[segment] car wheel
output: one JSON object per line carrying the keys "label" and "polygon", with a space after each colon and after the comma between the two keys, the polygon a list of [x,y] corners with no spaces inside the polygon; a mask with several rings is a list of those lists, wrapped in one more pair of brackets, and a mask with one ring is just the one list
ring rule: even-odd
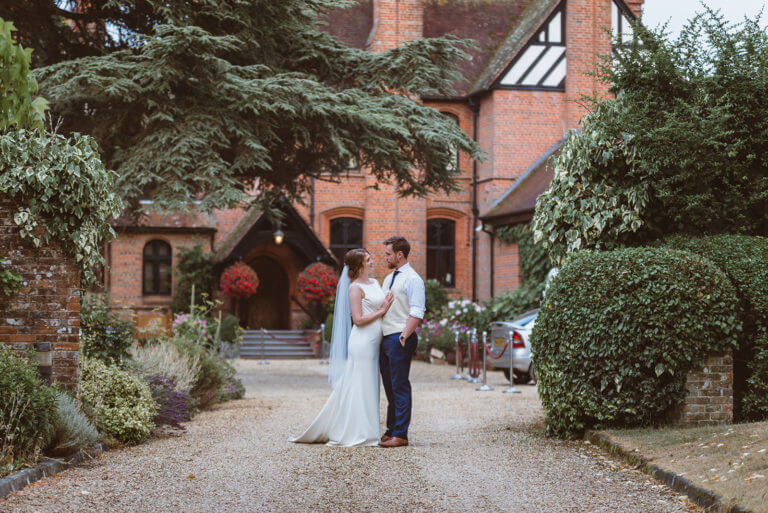
{"label": "car wheel", "polygon": [[531,363],[527,375],[527,379],[526,383],[536,384],[536,379],[534,367],[533,363]]}
{"label": "car wheel", "polygon": [[527,374],[514,373],[514,384],[524,384],[528,382],[527,378]]}
{"label": "car wheel", "polygon": [[506,368],[504,368],[505,369],[502,369],[505,377],[508,381],[510,378],[510,369]]}

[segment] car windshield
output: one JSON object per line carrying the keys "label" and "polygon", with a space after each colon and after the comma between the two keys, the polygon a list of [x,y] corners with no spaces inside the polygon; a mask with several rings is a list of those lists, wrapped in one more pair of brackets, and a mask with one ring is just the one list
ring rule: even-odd
{"label": "car windshield", "polygon": [[537,315],[538,314],[534,314],[528,316],[519,318],[512,321],[514,324],[522,327],[526,327],[527,325],[532,323],[536,319]]}

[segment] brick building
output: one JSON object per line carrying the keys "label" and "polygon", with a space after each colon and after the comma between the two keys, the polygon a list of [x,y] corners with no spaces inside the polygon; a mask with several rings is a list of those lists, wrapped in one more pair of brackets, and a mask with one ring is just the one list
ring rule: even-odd
{"label": "brick building", "polygon": [[[530,220],[534,198],[549,185],[544,157],[555,151],[567,130],[576,126],[585,111],[575,100],[605,89],[586,73],[593,70],[599,55],[612,51],[608,29],[624,37],[632,37],[629,20],[640,16],[643,0],[362,0],[354,6],[331,14],[327,30],[350,45],[377,53],[413,39],[451,34],[478,41],[470,60],[462,64],[456,97],[422,97],[423,102],[452,117],[488,153],[489,160],[477,164],[458,154],[460,192],[451,195],[437,194],[424,198],[399,198],[393,186],[370,187],[375,179],[352,163],[342,184],[317,181],[305,205],[284,205],[287,217],[283,244],[274,243],[273,229],[259,211],[226,210],[196,217],[152,214],[137,224],[118,224],[119,237],[105,249],[110,272],[105,280],[116,305],[129,305],[139,313],[139,324],[145,324],[152,310],[169,306],[171,299],[173,258],[179,248],[199,243],[214,254],[222,266],[240,259],[253,266],[263,281],[258,295],[240,309],[243,325],[279,329],[299,327],[306,317],[296,297],[296,275],[308,263],[319,260],[333,263],[333,255],[341,255],[347,248],[366,246],[381,263],[381,240],[398,233],[412,241],[412,264],[424,276],[441,280],[453,295],[482,300],[519,285],[517,248],[494,240],[492,232],[475,228],[483,224],[498,225]],[[379,263],[379,277],[387,272]]]}

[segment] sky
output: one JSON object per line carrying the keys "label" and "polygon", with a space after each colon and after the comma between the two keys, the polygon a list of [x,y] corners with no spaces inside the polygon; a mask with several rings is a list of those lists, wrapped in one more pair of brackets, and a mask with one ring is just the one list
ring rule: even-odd
{"label": "sky", "polygon": [[[702,10],[700,0],[645,0],[642,19],[646,27],[654,28],[668,21],[671,39],[676,38],[683,24],[697,12]],[[720,10],[727,20],[735,22],[742,22],[745,15],[753,17],[760,12],[761,8],[766,8],[763,16],[761,25],[765,25],[768,20],[768,0],[705,0],[706,4],[713,9]]]}

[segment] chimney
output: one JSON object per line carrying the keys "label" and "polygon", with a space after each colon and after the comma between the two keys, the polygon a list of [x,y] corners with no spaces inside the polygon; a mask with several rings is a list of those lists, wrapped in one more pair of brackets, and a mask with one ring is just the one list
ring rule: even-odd
{"label": "chimney", "polygon": [[400,43],[417,39],[423,37],[423,0],[373,0],[373,12],[374,22],[368,47],[371,51],[376,52],[387,50],[399,46]]}

